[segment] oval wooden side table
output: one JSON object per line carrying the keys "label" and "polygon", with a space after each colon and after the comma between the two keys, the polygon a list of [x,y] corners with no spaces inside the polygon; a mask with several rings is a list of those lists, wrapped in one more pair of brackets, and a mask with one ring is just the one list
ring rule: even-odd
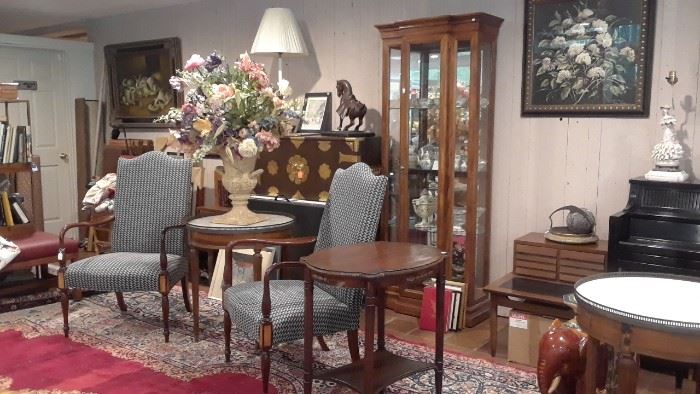
{"label": "oval wooden side table", "polygon": [[[435,391],[440,394],[442,387],[444,330],[437,329],[435,336],[435,363],[429,363],[412,360],[389,352],[385,347],[384,315],[385,301],[385,289],[389,286],[422,281],[435,275],[437,281],[436,304],[436,327],[445,327],[444,304],[444,265],[445,253],[427,245],[393,242],[374,242],[323,249],[301,259],[306,265],[305,286],[304,392],[310,394],[313,379],[334,381],[362,393],[377,393],[392,383],[418,372],[435,369]],[[337,286],[365,289],[365,357],[356,362],[314,375],[312,368],[313,321],[312,317],[314,281]],[[375,332],[375,316],[377,331],[377,350],[374,349]]]}
{"label": "oval wooden side table", "polygon": [[[700,308],[695,304],[700,297],[700,278],[663,274],[621,272],[594,275],[578,281],[575,286],[575,295],[577,302],[577,320],[582,330],[588,334],[590,342],[586,353],[585,393],[595,394],[595,382],[596,362],[600,345],[608,344],[621,354],[617,368],[618,392],[622,394],[632,394],[636,392],[638,365],[635,355],[640,354],[663,359],[700,365]],[[700,392],[700,383],[696,392]]]}
{"label": "oval wooden side table", "polygon": [[[212,223],[213,216],[200,217],[190,220],[187,224],[190,253],[190,277],[192,293],[193,333],[195,341],[199,341],[199,282],[200,272],[198,250],[214,252],[225,248],[230,241],[249,238],[266,239],[278,239],[290,237],[295,220],[293,216],[276,213],[259,213],[266,219],[261,222],[243,226],[218,224]],[[261,267],[257,264],[254,268],[254,280],[261,280]]]}

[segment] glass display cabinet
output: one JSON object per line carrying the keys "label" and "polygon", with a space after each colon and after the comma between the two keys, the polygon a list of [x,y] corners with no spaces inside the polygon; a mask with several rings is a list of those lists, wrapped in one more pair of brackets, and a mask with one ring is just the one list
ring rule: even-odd
{"label": "glass display cabinet", "polygon": [[[489,242],[494,95],[497,35],[502,19],[488,14],[473,14],[425,18],[377,26],[383,41],[382,161],[384,173],[390,177],[389,195],[382,221],[382,236],[387,240],[429,244],[448,252],[450,257],[446,269],[448,279],[467,284],[465,324],[472,326],[485,319],[489,312],[487,296],[481,291],[489,279]],[[387,305],[397,311],[417,316],[420,312],[422,286],[390,289],[387,293]]]}

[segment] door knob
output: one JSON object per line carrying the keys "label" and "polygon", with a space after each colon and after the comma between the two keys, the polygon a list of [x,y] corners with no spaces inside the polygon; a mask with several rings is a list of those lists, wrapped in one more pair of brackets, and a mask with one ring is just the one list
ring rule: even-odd
{"label": "door knob", "polygon": [[66,159],[68,158],[68,154],[66,153],[60,153],[59,156],[60,159]]}

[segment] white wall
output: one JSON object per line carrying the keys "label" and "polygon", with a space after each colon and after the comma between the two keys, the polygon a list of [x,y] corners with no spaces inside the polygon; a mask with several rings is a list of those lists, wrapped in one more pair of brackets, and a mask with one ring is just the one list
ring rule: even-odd
{"label": "white wall", "polygon": [[[96,46],[97,77],[103,63],[102,47],[107,44],[173,36],[181,37],[185,58],[194,51],[204,55],[215,48],[231,59],[250,48],[262,13],[267,7],[280,6],[292,8],[304,31],[311,56],[286,60],[285,75],[299,94],[310,91],[333,91],[336,79],[349,79],[356,94],[369,108],[368,121],[378,132],[381,94],[380,75],[380,39],[374,25],[398,20],[429,16],[475,12],[488,12],[505,19],[498,39],[497,83],[494,152],[491,277],[497,277],[511,270],[513,240],[526,232],[546,230],[548,214],[561,205],[574,204],[592,209],[599,222],[598,234],[607,237],[607,217],[625,206],[628,190],[627,179],[644,174],[652,165],[648,153],[661,136],[658,121],[658,106],[674,101],[681,136],[693,159],[692,173],[700,173],[700,158],[696,152],[700,146],[700,120],[697,116],[700,62],[700,6],[696,0],[660,0],[658,5],[652,80],[651,115],[648,119],[575,118],[522,118],[520,114],[522,47],[524,8],[522,0],[291,0],[284,1],[208,0],[197,3],[96,20],[89,23],[89,33]],[[680,81],[673,89],[662,79],[671,69],[678,70]],[[272,58],[259,57],[265,64],[272,64]]]}

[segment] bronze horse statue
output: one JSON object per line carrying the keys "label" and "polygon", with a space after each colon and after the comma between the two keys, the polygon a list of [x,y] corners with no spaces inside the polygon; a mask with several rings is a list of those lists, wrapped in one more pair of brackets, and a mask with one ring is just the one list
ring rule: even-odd
{"label": "bronze horse statue", "polygon": [[[364,116],[366,115],[367,109],[366,105],[356,99],[352,91],[352,88],[350,84],[347,80],[338,80],[336,85],[337,95],[340,99],[340,103],[336,111],[340,119],[338,130],[342,130],[347,131],[355,123],[355,119],[359,118],[359,123],[355,126],[354,131],[358,131],[363,122]],[[350,122],[343,128],[343,122],[346,117],[350,117]]]}

